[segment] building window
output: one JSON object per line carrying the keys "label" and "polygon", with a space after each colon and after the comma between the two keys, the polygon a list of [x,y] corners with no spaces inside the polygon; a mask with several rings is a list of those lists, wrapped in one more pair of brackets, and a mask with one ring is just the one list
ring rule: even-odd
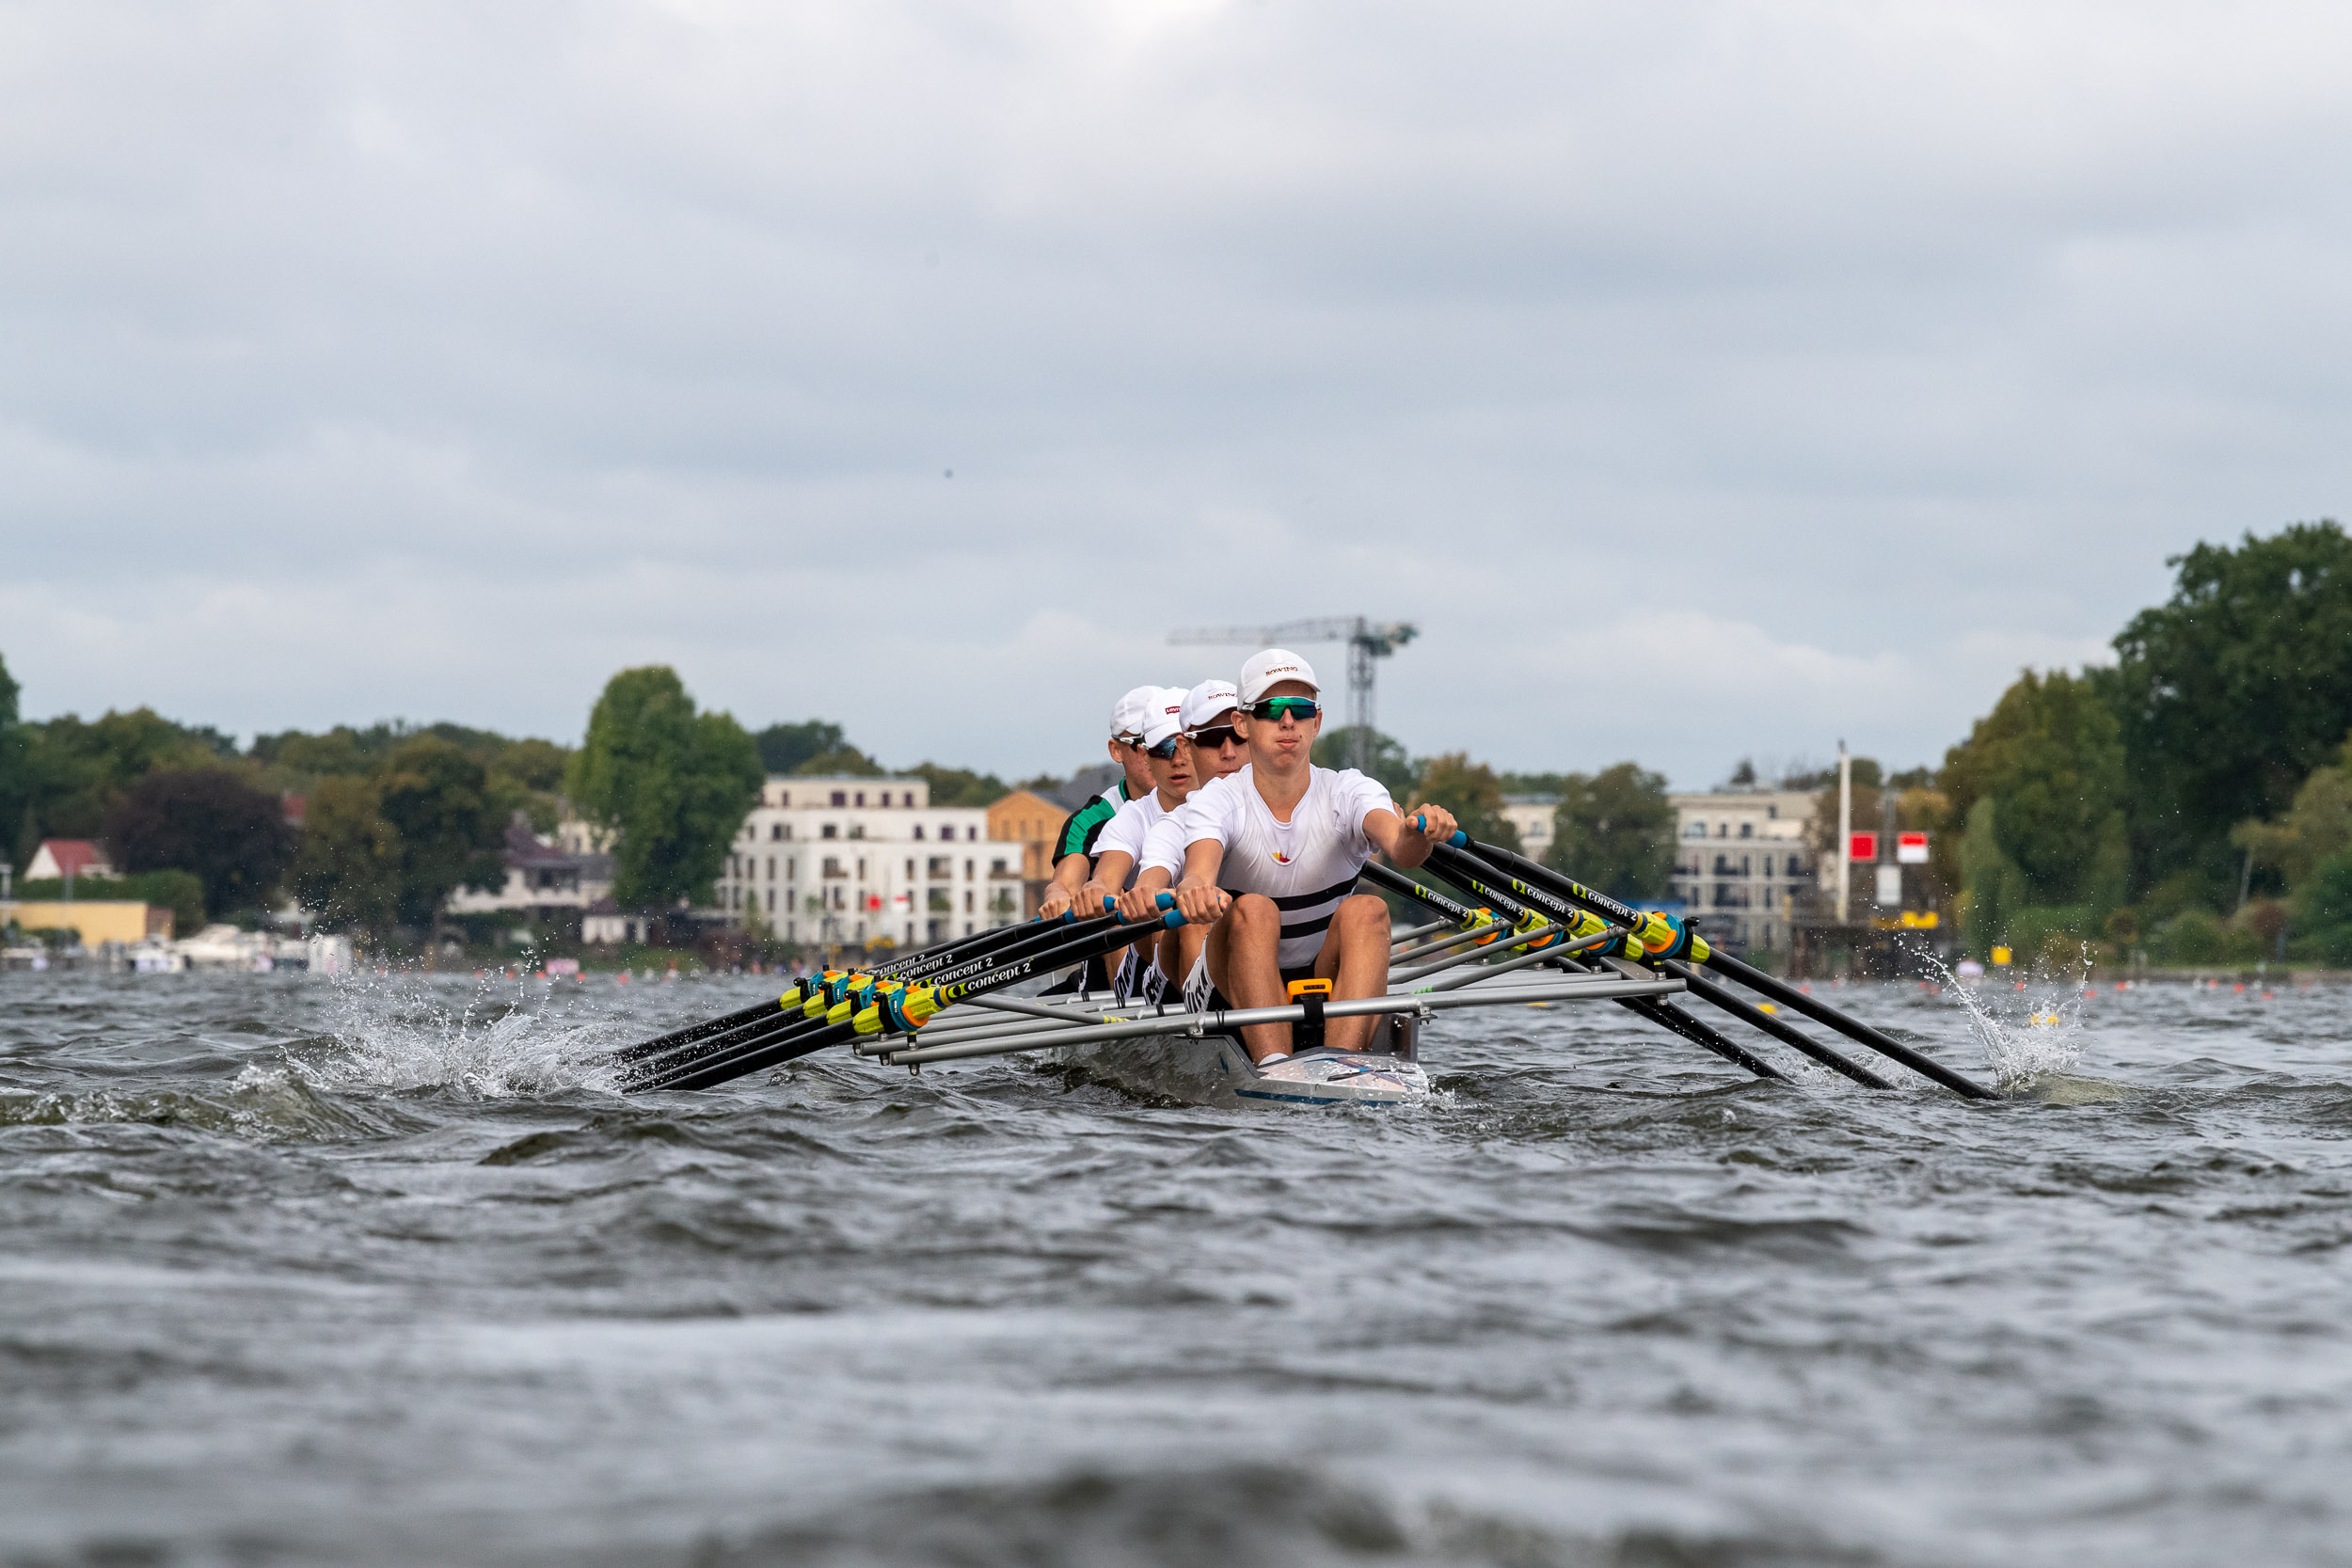
{"label": "building window", "polygon": [[968,881],[972,879],[975,874],[975,862],[967,858],[963,863],[963,872],[964,879]]}
{"label": "building window", "polygon": [[855,805],[862,808],[866,805],[866,797],[864,791],[858,791],[855,797]]}
{"label": "building window", "polygon": [[922,841],[924,837],[923,826],[919,823],[913,825],[912,836],[914,841]]}
{"label": "building window", "polygon": [[905,871],[906,879],[910,881],[914,880],[916,863],[914,860],[911,858],[905,862]]}
{"label": "building window", "polygon": [[866,879],[866,863],[864,858],[859,858],[856,863],[857,868],[857,879],[862,882]]}
{"label": "building window", "polygon": [[974,912],[975,903],[975,896],[973,892],[967,888],[963,895],[963,912],[969,914]]}
{"label": "building window", "polygon": [[822,825],[820,829],[820,838],[828,840],[835,839],[838,835],[838,824],[829,822]]}
{"label": "building window", "polygon": [[952,877],[952,859],[945,856],[929,857],[927,864],[927,873],[930,878],[935,879],[945,879]]}
{"label": "building window", "polygon": [[787,858],[786,864],[786,880],[790,881],[797,881],[797,859]]}
{"label": "building window", "polygon": [[1740,827],[1740,837],[1744,839],[1753,837],[1754,822],[1743,821]]}
{"label": "building window", "polygon": [[830,804],[836,808],[844,807],[847,803],[846,792],[837,790],[830,792]]}
{"label": "building window", "polygon": [[776,907],[776,896],[774,889],[771,888],[767,892],[766,897],[768,913],[773,914]]}

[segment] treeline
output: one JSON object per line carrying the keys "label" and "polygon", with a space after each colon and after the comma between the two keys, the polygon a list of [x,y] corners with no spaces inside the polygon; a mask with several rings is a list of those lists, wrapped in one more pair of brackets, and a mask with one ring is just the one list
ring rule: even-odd
{"label": "treeline", "polygon": [[2137,613],[2115,638],[2116,663],[2074,672],[2024,673],[1904,806],[1905,825],[1944,830],[1935,869],[1951,893],[1970,947],[1980,955],[1995,942],[2068,957],[2088,941],[2185,964],[2287,957],[2352,965],[2352,541],[2330,520],[2171,557],[2177,577],[2168,601]]}

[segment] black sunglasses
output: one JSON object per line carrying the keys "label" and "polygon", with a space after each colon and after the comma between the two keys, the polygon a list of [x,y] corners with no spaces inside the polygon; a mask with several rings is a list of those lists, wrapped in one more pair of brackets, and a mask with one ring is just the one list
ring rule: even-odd
{"label": "black sunglasses", "polygon": [[1278,697],[1263,699],[1250,705],[1248,710],[1250,717],[1261,721],[1278,722],[1286,716],[1302,724],[1320,717],[1320,704],[1314,699],[1296,697]]}
{"label": "black sunglasses", "polygon": [[1142,748],[1147,755],[1163,761],[1173,760],[1177,753],[1178,736],[1171,736],[1156,744]]}
{"label": "black sunglasses", "polygon": [[1189,737],[1194,745],[1202,749],[1218,750],[1229,744],[1243,744],[1236,730],[1231,723],[1191,731]]}

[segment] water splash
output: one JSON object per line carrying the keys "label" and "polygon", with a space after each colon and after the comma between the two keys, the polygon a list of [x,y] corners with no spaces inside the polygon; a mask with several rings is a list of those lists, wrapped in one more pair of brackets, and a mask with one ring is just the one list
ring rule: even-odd
{"label": "water splash", "polygon": [[1994,991],[1982,985],[1968,985],[1930,954],[1918,956],[1942,974],[1946,992],[1956,996],[1968,1014],[1971,1032],[1982,1051],[1987,1068],[2003,1090],[2013,1090],[2071,1070],[2080,1060],[2084,1047],[2082,1013],[2091,955],[2085,945],[2079,973],[2064,976],[2037,969],[2030,972],[2023,990]]}
{"label": "water splash", "polygon": [[603,1074],[588,1065],[613,1040],[611,1023],[561,1020],[550,1007],[554,989],[546,981],[479,977],[466,992],[421,974],[397,972],[387,975],[359,974],[335,980],[338,1028],[328,1038],[337,1049],[304,1059],[304,1069],[330,1087],[400,1092],[440,1089],[472,1100],[531,1098],[597,1084]]}

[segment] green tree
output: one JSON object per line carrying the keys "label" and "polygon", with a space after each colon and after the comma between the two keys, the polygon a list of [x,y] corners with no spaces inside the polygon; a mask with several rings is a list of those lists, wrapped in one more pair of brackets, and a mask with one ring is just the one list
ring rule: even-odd
{"label": "green tree", "polygon": [[214,729],[180,725],[144,707],[128,712],[110,711],[91,722],[71,715],[24,727],[28,743],[24,767],[37,837],[99,838],[106,817],[138,779],[156,768],[214,767],[235,758],[233,743]]}
{"label": "green tree", "polygon": [[2124,752],[2118,722],[2091,678],[2056,672],[2041,676],[2027,670],[2003,695],[1991,714],[1975,724],[1969,739],[1948,752],[1941,778],[1950,815],[1971,821],[1979,800],[1994,801],[1990,824],[1999,852],[2023,875],[2026,895],[2038,906],[2093,906],[2100,917],[2126,901],[2127,858]]}
{"label": "green tree", "polygon": [[401,847],[399,833],[382,814],[380,791],[374,778],[339,774],[323,780],[307,799],[304,832],[292,879],[297,898],[335,927],[384,930],[393,926],[399,911]]}
{"label": "green tree", "polygon": [[0,860],[16,862],[18,836],[31,827],[28,817],[31,806],[32,784],[29,769],[29,738],[20,721],[20,688],[8,673],[4,659],[0,659]]}
{"label": "green tree", "polygon": [[136,781],[106,818],[105,836],[119,868],[133,873],[179,869],[193,873],[201,883],[204,909],[216,918],[233,910],[263,907],[293,862],[296,837],[285,822],[280,800],[255,788],[224,768],[158,769]]}
{"label": "green tree", "polygon": [[[1371,766],[1365,771],[1400,801],[1411,799],[1418,784],[1419,771],[1400,741],[1375,729],[1372,733]],[[1335,770],[1354,768],[1354,726],[1343,726],[1323,732],[1312,745],[1311,764]]]}
{"label": "green tree", "polygon": [[2291,890],[2303,887],[2319,863],[2352,847],[2352,740],[2347,740],[2335,765],[2314,769],[2297,789],[2291,806],[2281,818],[2270,821],[2251,820],[2239,824],[2230,834],[2231,845],[2251,854],[2255,864],[2278,872]]}
{"label": "green tree", "polygon": [[955,768],[927,761],[909,770],[913,775],[926,779],[930,784],[929,798],[931,805],[946,807],[985,807],[1003,798],[1010,789],[993,774],[980,774],[968,769]]}
{"label": "green tree", "polygon": [[1667,779],[1627,760],[1591,776],[1572,772],[1565,777],[1554,816],[1553,841],[1546,863],[1610,895],[1624,900],[1658,899],[1669,890],[1676,847],[1676,816],[1667,797]]}
{"label": "green tree", "polygon": [[2297,898],[2296,925],[2316,939],[2324,960],[2335,966],[2352,966],[2352,850],[2339,850],[2315,863],[2311,878]]}
{"label": "green tree", "polygon": [[871,756],[852,746],[809,757],[792,771],[798,776],[822,777],[833,776],[879,777],[888,771]]}
{"label": "green tree", "polygon": [[850,749],[841,725],[813,719],[798,724],[774,723],[758,733],[755,740],[762,767],[771,774],[792,774],[812,759]]}
{"label": "green tree", "polygon": [[1517,851],[1520,847],[1517,832],[1503,813],[1502,789],[1491,767],[1471,763],[1465,752],[1453,752],[1431,759],[1422,768],[1418,783],[1406,804],[1408,814],[1414,806],[1425,803],[1439,805],[1454,814],[1463,831],[1474,840],[1501,845]]}
{"label": "green tree", "polygon": [[392,753],[376,782],[377,811],[395,834],[397,863],[396,907],[404,924],[427,927],[437,946],[444,925],[447,896],[461,885],[488,891],[503,883],[502,843],[506,817],[489,792],[487,770],[455,743],[437,735],[413,736]]}
{"label": "green tree", "polygon": [[2132,830],[2143,880],[2195,863],[2233,885],[2238,866],[2228,844],[2232,827],[2249,818],[2273,818],[2288,809],[2302,780],[2328,760],[2352,724],[2352,542],[2333,520],[2294,525],[2266,539],[2248,533],[2238,546],[2202,545],[2167,562],[2178,571],[2170,599],[2136,616],[2114,641],[2119,657],[2109,693],[2120,720],[2134,793]]}
{"label": "green tree", "polygon": [[568,768],[566,792],[589,820],[617,834],[615,896],[626,908],[660,908],[678,901],[706,903],[729,846],[757,798],[764,772],[755,742],[728,714],[699,713],[674,670],[660,666],[625,671],[612,678],[591,714],[586,739]]}

